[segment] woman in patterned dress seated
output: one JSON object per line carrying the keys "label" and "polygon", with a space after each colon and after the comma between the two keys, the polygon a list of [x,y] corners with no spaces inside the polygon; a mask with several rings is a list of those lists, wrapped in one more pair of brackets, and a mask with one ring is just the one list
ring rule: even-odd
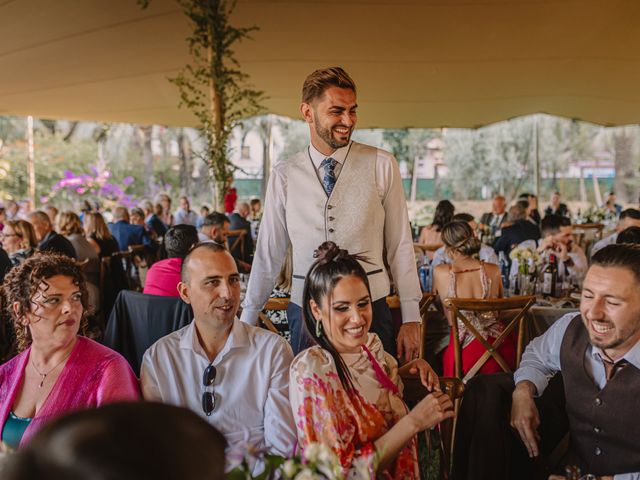
{"label": "woman in patterned dress seated", "polygon": [[[365,469],[370,475],[396,479],[419,479],[416,434],[453,416],[452,404],[448,396],[439,390],[437,376],[425,360],[415,360],[399,368],[395,359],[385,352],[377,335],[368,332],[372,319],[371,296],[366,273],[359,262],[367,259],[340,249],[332,242],[324,242],[315,253],[316,261],[311,267],[304,286],[303,305],[305,324],[316,345],[300,353],[293,361],[290,372],[290,397],[300,445],[303,449],[312,443],[321,443],[334,450],[346,474]],[[432,392],[409,411],[402,398],[402,385],[400,374],[419,374],[424,385]]]}

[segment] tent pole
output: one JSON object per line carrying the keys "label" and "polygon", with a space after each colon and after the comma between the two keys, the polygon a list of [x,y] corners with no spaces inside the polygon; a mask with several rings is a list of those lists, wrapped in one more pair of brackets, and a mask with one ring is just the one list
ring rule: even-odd
{"label": "tent pole", "polygon": [[34,138],[33,117],[28,115],[27,120],[27,155],[28,177],[28,195],[32,210],[36,210],[36,182],[35,173],[34,150]]}
{"label": "tent pole", "polygon": [[536,197],[540,198],[540,173],[539,150],[539,128],[538,124],[539,118],[539,114],[535,114],[534,119],[534,148],[535,152],[534,157],[534,193]]}

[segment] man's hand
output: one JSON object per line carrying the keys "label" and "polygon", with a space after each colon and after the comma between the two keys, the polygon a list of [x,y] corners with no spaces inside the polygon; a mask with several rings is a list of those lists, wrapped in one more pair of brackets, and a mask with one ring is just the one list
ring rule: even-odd
{"label": "man's hand", "polygon": [[533,397],[536,392],[536,388],[534,384],[528,381],[524,381],[517,384],[512,397],[511,422],[511,426],[517,430],[531,458],[539,456],[538,442],[540,438],[537,429],[540,424],[539,414],[536,406]]}
{"label": "man's hand", "polygon": [[411,322],[409,323],[404,323],[400,328],[397,339],[397,348],[398,358],[404,363],[408,362],[414,359],[418,358],[420,341],[420,322]]}

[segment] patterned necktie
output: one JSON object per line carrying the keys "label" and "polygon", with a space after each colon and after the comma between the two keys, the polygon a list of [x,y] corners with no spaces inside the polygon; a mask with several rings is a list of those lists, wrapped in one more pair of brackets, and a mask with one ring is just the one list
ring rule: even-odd
{"label": "patterned necktie", "polygon": [[335,185],[336,181],[335,168],[337,161],[330,157],[328,157],[322,161],[319,168],[324,168],[324,173],[323,184],[326,194],[330,196]]}

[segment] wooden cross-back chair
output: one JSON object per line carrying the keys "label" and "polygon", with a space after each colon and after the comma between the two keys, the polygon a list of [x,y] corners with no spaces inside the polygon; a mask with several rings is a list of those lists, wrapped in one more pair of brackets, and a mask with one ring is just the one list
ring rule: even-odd
{"label": "wooden cross-back chair", "polygon": [[[436,295],[432,293],[424,292],[419,305],[419,309],[421,320],[420,350],[420,359],[426,359],[426,347],[427,325],[427,313],[430,306],[436,298]],[[401,305],[399,297],[396,295],[386,297],[386,302],[390,309],[400,309]]]}
{"label": "wooden cross-back chair", "polygon": [[598,240],[602,239],[603,232],[605,225],[600,223],[594,223],[590,224],[583,224],[575,225],[574,228],[575,241],[586,253],[591,243],[597,242]]}
{"label": "wooden cross-back chair", "polygon": [[[454,369],[456,377],[466,382],[475,375],[492,356],[505,372],[512,371],[504,359],[497,350],[511,332],[516,328],[518,334],[516,360],[518,366],[524,347],[525,321],[527,312],[536,301],[536,296],[517,296],[508,298],[490,299],[449,298],[444,300],[444,305],[453,312],[452,324],[454,345]],[[491,345],[482,336],[465,315],[464,311],[470,311],[478,313],[496,312],[499,319],[511,311],[516,314],[506,323],[502,332]],[[483,345],[486,350],[478,360],[468,371],[464,378],[462,371],[462,348],[459,337],[458,318],[472,335]]]}
{"label": "wooden cross-back chair", "polygon": [[[464,385],[462,381],[455,377],[439,377],[440,389],[449,396],[454,404],[455,416],[440,423],[438,427],[440,435],[438,447],[440,458],[440,478],[448,480],[450,476],[454,438],[455,424],[457,417],[458,407],[463,396],[464,390]],[[402,378],[404,386],[404,401],[413,405],[421,400],[430,393],[421,383],[418,376],[408,376]],[[432,440],[431,430],[426,430],[425,433],[428,447],[430,447]]]}
{"label": "wooden cross-back chair", "polygon": [[274,333],[278,334],[280,333],[277,329],[273,323],[269,318],[264,312],[264,310],[269,310],[286,311],[289,303],[289,298],[269,298],[267,302],[264,307],[263,311],[259,312],[258,317],[259,321],[259,325],[269,330]]}
{"label": "wooden cross-back chair", "polygon": [[234,252],[236,248],[240,248],[240,258],[243,259],[245,258],[245,244],[244,240],[245,236],[248,232],[244,229],[238,229],[236,230],[230,230],[228,233],[228,238],[233,238],[233,242],[229,246],[229,251]]}

